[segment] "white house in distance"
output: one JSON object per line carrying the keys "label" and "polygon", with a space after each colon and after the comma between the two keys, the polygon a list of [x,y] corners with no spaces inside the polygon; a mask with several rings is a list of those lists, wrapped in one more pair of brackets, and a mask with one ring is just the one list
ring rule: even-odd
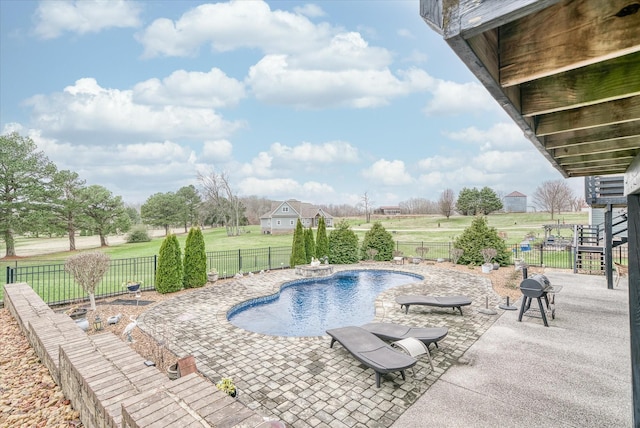
{"label": "white house in distance", "polygon": [[333,227],[333,217],[320,208],[312,204],[291,199],[283,202],[273,202],[271,211],[260,218],[261,230],[262,234],[268,234],[289,233],[294,231],[299,218],[303,227],[307,228],[312,227],[317,227],[320,217],[324,217],[326,228]]}
{"label": "white house in distance", "polygon": [[503,204],[503,208],[505,212],[513,212],[518,213],[527,211],[527,196],[517,191],[514,191],[504,197]]}

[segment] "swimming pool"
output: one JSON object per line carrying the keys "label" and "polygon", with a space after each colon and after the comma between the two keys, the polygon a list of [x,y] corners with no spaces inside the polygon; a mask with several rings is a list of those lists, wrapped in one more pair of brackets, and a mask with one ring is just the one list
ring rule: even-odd
{"label": "swimming pool", "polygon": [[380,270],[341,271],[329,277],[318,279],[303,279],[284,284],[278,294],[250,300],[237,305],[230,310],[227,317],[230,322],[236,326],[257,333],[279,336],[322,336],[328,329],[351,325],[360,325],[372,321],[375,315],[374,303],[378,294],[390,288],[422,280],[421,276],[409,273]]}

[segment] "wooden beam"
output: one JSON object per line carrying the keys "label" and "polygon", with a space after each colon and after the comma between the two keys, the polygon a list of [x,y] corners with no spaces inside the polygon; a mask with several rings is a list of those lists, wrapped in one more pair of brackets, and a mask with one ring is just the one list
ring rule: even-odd
{"label": "wooden beam", "polygon": [[[561,158],[556,160],[560,165],[564,167],[576,164],[582,164],[588,162],[595,164],[606,164],[607,161],[613,161],[616,163],[624,164],[628,166],[632,159],[640,153],[640,148],[615,152],[592,154],[579,155]],[[611,165],[611,162],[607,163]]]}
{"label": "wooden beam", "polygon": [[580,107],[640,94],[640,52],[629,55],[548,77],[524,83],[520,86],[522,102],[522,115],[531,116]]}
{"label": "wooden beam", "polygon": [[561,112],[545,114],[538,117],[537,121],[536,136],[546,135],[573,130],[594,128],[607,125],[632,121],[636,121],[640,119],[640,96],[632,97],[584,107]]}
{"label": "wooden beam", "polygon": [[624,139],[634,137],[640,137],[640,120],[638,120],[596,128],[575,130],[544,136],[544,147],[549,150],[565,147],[570,147],[577,144],[584,144],[594,142],[614,141],[618,139]]}
{"label": "wooden beam", "polygon": [[640,137],[630,137],[628,138],[595,142],[590,142],[582,144],[576,144],[556,149],[550,150],[550,153],[557,159],[564,157],[573,156],[581,154],[590,154],[607,153],[619,151],[623,151],[629,149],[638,149],[640,146]]}
{"label": "wooden beam", "polygon": [[500,46],[501,76],[500,85],[505,87],[519,84],[640,51],[640,39],[637,32],[640,27],[640,13],[634,13],[632,8],[628,8],[630,0],[567,0],[535,13],[505,24],[500,29]]}

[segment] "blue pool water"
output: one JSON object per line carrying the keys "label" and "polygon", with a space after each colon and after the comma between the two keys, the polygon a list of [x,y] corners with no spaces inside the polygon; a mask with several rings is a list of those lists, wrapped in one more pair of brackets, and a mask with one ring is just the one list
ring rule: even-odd
{"label": "blue pool water", "polygon": [[297,280],[283,285],[279,294],[244,302],[232,308],[228,315],[228,320],[236,326],[257,333],[279,336],[316,336],[325,335],[325,330],[350,325],[360,325],[372,321],[375,315],[374,303],[378,294],[390,288],[423,279],[421,276],[390,271],[372,270],[341,272],[326,278]]}

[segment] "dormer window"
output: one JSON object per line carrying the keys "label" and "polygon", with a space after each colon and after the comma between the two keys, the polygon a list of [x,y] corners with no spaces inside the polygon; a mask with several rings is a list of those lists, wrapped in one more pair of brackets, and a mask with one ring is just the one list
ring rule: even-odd
{"label": "dormer window", "polygon": [[282,212],[289,212],[289,207],[285,207],[287,206],[283,207],[282,208]]}

